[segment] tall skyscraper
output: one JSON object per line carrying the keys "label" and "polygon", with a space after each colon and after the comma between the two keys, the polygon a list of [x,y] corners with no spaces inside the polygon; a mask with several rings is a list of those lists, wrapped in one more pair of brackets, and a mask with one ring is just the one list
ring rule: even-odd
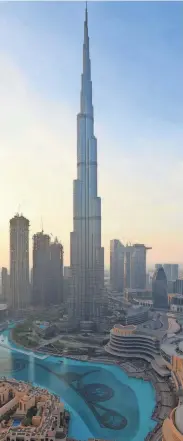
{"label": "tall skyscraper", "polygon": [[9,303],[10,291],[10,280],[7,268],[3,267],[2,266],[1,274],[2,292],[1,296],[4,303]]}
{"label": "tall skyscraper", "polygon": [[38,233],[33,236],[33,276],[32,299],[32,303],[35,305],[45,307],[47,303],[47,300],[49,291],[49,287],[50,253],[50,236],[46,234],[45,235],[43,231]]}
{"label": "tall skyscraper", "polygon": [[173,264],[170,266],[172,266],[171,270],[171,274],[172,280],[173,281],[177,280],[179,276],[179,265],[177,264]]}
{"label": "tall skyscraper", "polygon": [[131,257],[133,249],[133,245],[129,245],[127,244],[125,248],[125,253],[124,270],[124,280],[125,288],[131,288]]}
{"label": "tall skyscraper", "polygon": [[117,291],[119,292],[123,292],[124,288],[124,267],[125,247],[119,240],[115,239],[110,241],[110,284],[112,289]]}
{"label": "tall skyscraper", "polygon": [[14,309],[20,309],[25,308],[28,304],[30,300],[29,293],[30,295],[29,274],[29,220],[21,215],[17,214],[10,221],[10,302],[10,306]]}
{"label": "tall skyscraper", "polygon": [[49,296],[47,300],[49,304],[53,304],[57,305],[61,303],[63,300],[63,247],[61,243],[59,242],[57,238],[56,237],[54,241],[50,243],[50,255],[49,284],[50,282]]}
{"label": "tall skyscraper", "polygon": [[56,237],[52,243],[49,235],[43,233],[43,232],[38,233],[33,236],[33,258],[32,281],[32,302],[35,306],[46,307],[50,305],[56,305],[60,304],[63,300],[63,247]]}
{"label": "tall skyscraper", "polygon": [[172,280],[171,273],[172,272],[171,269],[171,264],[163,264],[163,266],[166,276],[168,282]]}
{"label": "tall skyscraper", "polygon": [[145,289],[146,287],[146,254],[148,249],[152,249],[149,247],[147,247],[143,244],[133,244],[133,249],[131,253],[131,288],[134,289]]}
{"label": "tall skyscraper", "polygon": [[81,79],[80,112],[77,117],[77,178],[74,182],[73,195],[73,231],[71,234],[71,257],[70,261],[72,274],[70,310],[70,315],[75,318],[78,322],[97,320],[101,313],[102,291],[104,284],[104,251],[101,245],[101,200],[98,196],[97,185],[97,141],[94,135],[94,118],[92,100],[92,87],[89,48],[88,23],[87,9],[86,7],[84,29],[83,60],[83,71]]}
{"label": "tall skyscraper", "polygon": [[174,281],[178,279],[178,273],[179,265],[177,264],[169,264],[165,263],[164,265],[163,263],[163,266],[167,279],[168,282],[170,282]]}
{"label": "tall skyscraper", "polygon": [[125,288],[138,289],[145,289],[146,287],[146,260],[147,250],[152,249],[149,247],[147,247],[143,244],[136,244],[132,245],[127,245],[125,248],[125,266],[124,264],[125,272]]}
{"label": "tall skyscraper", "polygon": [[179,265],[177,264],[166,263],[162,264],[155,264],[155,269],[159,269],[159,268],[163,267],[166,275],[167,281],[168,282],[172,282],[178,279],[179,271]]}
{"label": "tall skyscraper", "polygon": [[64,303],[65,305],[69,305],[70,297],[71,275],[71,270],[70,266],[64,266],[64,271],[63,288],[64,288],[63,291]]}

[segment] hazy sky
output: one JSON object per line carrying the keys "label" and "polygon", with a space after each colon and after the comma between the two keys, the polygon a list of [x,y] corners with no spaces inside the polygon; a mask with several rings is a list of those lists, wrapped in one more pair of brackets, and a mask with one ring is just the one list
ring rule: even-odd
{"label": "hazy sky", "polygon": [[[183,89],[182,85],[183,71],[183,29],[182,24],[183,2],[89,2],[89,29],[91,49],[94,108],[95,112],[95,131],[98,141],[99,183],[99,194],[102,198],[102,240],[108,265],[110,239],[118,238],[125,242],[142,242],[153,247],[148,256],[148,262],[164,261],[183,262]],[[45,232],[58,236],[63,243],[65,252],[65,264],[69,264],[69,234],[72,229],[72,183],[76,175],[76,115],[79,111],[80,77],[82,65],[84,2],[53,2],[0,2],[0,266],[9,264],[9,220],[18,209],[31,220],[30,245],[33,233],[40,231],[42,218]]]}

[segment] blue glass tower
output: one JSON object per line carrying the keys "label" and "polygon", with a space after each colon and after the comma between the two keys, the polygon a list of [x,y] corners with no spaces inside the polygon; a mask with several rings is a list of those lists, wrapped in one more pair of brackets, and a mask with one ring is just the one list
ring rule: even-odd
{"label": "blue glass tower", "polygon": [[97,187],[97,141],[94,135],[94,117],[92,97],[91,64],[89,50],[88,21],[87,7],[86,6],[84,28],[83,61],[83,70],[81,78],[80,112],[77,116],[77,178],[74,182],[73,191],[73,231],[71,234],[71,270],[72,277],[71,288],[70,311],[71,316],[81,321],[89,321],[94,320],[101,315],[101,311],[102,291],[104,283],[104,251],[101,245],[101,200],[98,196]]}

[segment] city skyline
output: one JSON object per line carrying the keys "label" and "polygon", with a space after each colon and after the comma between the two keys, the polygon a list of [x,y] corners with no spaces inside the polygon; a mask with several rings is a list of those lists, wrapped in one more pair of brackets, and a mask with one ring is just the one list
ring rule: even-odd
{"label": "city skyline", "polygon": [[[94,90],[96,129],[99,147],[99,193],[102,199],[102,244],[105,249],[105,265],[109,265],[109,244],[111,239],[118,238],[124,245],[128,241],[149,244],[153,247],[147,262],[183,262],[183,238],[182,227],[183,215],[181,207],[183,154],[180,149],[182,138],[182,99],[181,78],[183,67],[181,56],[181,3],[97,3],[89,2],[91,53]],[[72,229],[72,182],[75,176],[76,148],[76,126],[75,119],[78,109],[80,81],[82,30],[85,3],[21,3],[1,4],[0,33],[0,89],[2,104],[0,119],[1,167],[0,175],[2,216],[0,220],[1,266],[9,267],[8,221],[19,210],[31,222],[30,239],[40,229],[42,216],[45,232],[59,237],[64,246],[64,265],[69,264],[69,233]],[[76,17],[71,29],[71,13]],[[107,32],[110,23],[111,33]]]}

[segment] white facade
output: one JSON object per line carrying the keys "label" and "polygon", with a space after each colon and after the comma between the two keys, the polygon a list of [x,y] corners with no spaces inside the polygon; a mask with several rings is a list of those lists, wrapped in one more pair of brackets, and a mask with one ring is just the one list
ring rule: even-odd
{"label": "white facade", "polygon": [[10,292],[9,305],[14,309],[20,309],[24,308],[28,305],[30,300],[29,269],[29,220],[22,216],[17,214],[15,217],[10,220]]}
{"label": "white facade", "polygon": [[80,112],[77,117],[77,178],[74,182],[73,193],[73,231],[71,234],[71,259],[70,263],[72,272],[71,295],[69,309],[69,315],[76,318],[79,322],[93,320],[100,316],[101,312],[102,291],[104,284],[104,251],[101,245],[101,200],[98,196],[97,183],[97,141],[94,135],[94,120],[92,100],[92,88],[89,49],[87,10],[86,11],[84,30],[83,59],[83,71],[81,79]]}

